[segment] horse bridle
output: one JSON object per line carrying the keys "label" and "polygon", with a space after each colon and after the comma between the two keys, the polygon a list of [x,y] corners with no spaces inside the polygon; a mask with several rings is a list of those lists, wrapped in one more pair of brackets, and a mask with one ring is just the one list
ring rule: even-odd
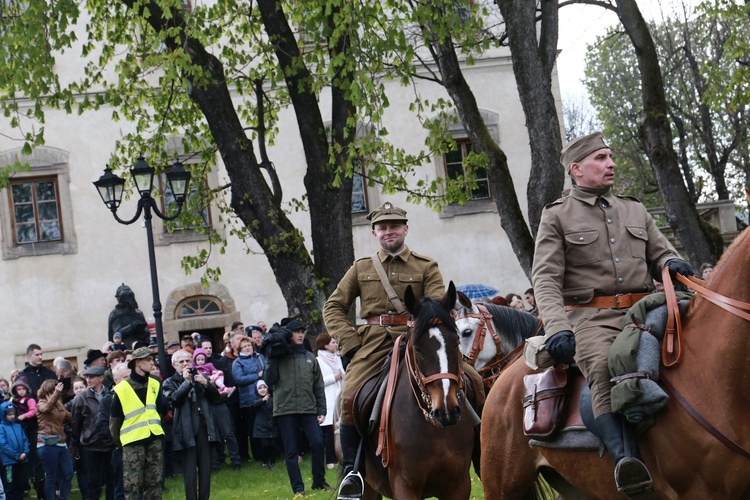
{"label": "horse bridle", "polygon": [[[476,304],[479,313],[470,312],[466,312],[456,315],[454,319],[473,318],[479,318],[479,322],[472,346],[468,354],[463,355],[464,359],[473,368],[476,362],[476,358],[481,350],[488,331],[491,335],[496,347],[496,354],[489,363],[476,371],[482,378],[487,389],[489,389],[505,367],[514,361],[521,355],[524,345],[523,343],[513,349],[506,355],[502,357],[502,342],[495,330],[491,320],[493,316],[483,304]],[[540,320],[537,332],[543,326]]]}
{"label": "horse bridle", "polygon": [[[432,401],[426,388],[428,384],[441,380],[446,379],[456,382],[458,385],[458,391],[459,395],[464,391],[464,373],[463,368],[460,362],[458,364],[458,375],[448,372],[441,372],[426,376],[421,371],[415,359],[415,355],[412,331],[410,330],[405,352],[404,359],[411,383],[411,388],[418,406],[422,412],[425,419],[434,425],[439,426],[432,414]],[[431,320],[430,325],[434,326],[443,323],[438,318]]]}

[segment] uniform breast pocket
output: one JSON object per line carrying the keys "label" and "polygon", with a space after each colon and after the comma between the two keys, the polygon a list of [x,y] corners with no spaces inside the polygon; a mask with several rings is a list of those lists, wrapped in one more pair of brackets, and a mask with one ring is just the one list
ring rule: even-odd
{"label": "uniform breast pocket", "polygon": [[646,248],[648,240],[648,235],[647,231],[644,227],[634,226],[626,226],[629,236],[632,257],[640,259],[645,261],[646,253]]}
{"label": "uniform breast pocket", "polygon": [[598,241],[599,235],[596,230],[589,230],[585,231],[578,231],[565,234],[565,254],[566,262],[572,266],[580,266],[599,262],[602,258],[602,253],[600,249]]}
{"label": "uniform breast pocket", "polygon": [[371,273],[359,273],[358,278],[360,293],[360,297],[378,297],[378,289],[380,286],[380,280],[376,272],[374,271]]}
{"label": "uniform breast pocket", "polygon": [[416,297],[419,298],[424,295],[423,286],[423,275],[416,273],[406,274],[408,273],[400,273],[398,277],[399,285],[399,296],[403,298],[403,294],[408,286],[411,286]]}

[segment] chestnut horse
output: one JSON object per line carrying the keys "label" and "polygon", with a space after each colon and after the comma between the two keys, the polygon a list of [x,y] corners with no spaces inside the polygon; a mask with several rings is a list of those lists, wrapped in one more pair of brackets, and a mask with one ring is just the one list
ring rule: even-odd
{"label": "chestnut horse", "polygon": [[416,299],[410,287],[406,290],[404,301],[406,308],[413,316],[414,325],[406,336],[406,349],[403,360],[398,367],[397,384],[393,396],[388,424],[390,459],[387,469],[382,466],[380,457],[376,457],[374,451],[378,438],[377,429],[364,444],[366,464],[366,486],[365,498],[375,498],[377,494],[401,500],[421,499],[427,497],[450,500],[469,499],[471,488],[469,467],[471,459],[474,431],[467,407],[466,397],[462,390],[463,378],[457,331],[450,313],[455,303],[456,292],[453,282],[440,302],[427,298]]}
{"label": "chestnut horse", "polygon": [[[654,487],[660,498],[680,499],[741,498],[750,492],[750,413],[748,362],[750,351],[750,322],[720,308],[699,295],[691,300],[683,325],[684,355],[680,364],[670,368],[662,367],[661,374],[687,402],[685,407],[672,396],[665,408],[655,415],[655,425],[640,437],[641,453],[654,479]],[[613,475],[613,463],[607,454],[600,458],[597,452],[577,451],[530,447],[522,429],[523,376],[531,372],[522,359],[518,360],[502,373],[494,385],[486,402],[481,433],[483,483],[485,498],[506,500],[527,497],[539,471],[566,499],[585,495],[591,498],[626,498],[617,492]],[[750,231],[745,230],[729,247],[706,284],[707,289],[742,302],[750,302]],[[700,417],[692,417],[686,408],[688,404]],[[712,426],[718,431],[713,434],[706,429]],[[709,424],[698,424],[701,417]]]}

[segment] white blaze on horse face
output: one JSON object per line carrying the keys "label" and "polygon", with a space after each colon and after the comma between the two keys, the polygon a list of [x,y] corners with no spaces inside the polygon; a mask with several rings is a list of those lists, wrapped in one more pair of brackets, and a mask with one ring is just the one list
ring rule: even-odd
{"label": "white blaze on horse face", "polygon": [[[440,346],[436,353],[438,357],[441,373],[449,373],[448,358],[445,340],[440,329],[435,327],[429,329],[429,337],[435,339],[439,342]],[[443,408],[447,408],[448,406],[447,398],[449,393],[450,383],[449,379],[443,377],[440,381],[443,386]]]}

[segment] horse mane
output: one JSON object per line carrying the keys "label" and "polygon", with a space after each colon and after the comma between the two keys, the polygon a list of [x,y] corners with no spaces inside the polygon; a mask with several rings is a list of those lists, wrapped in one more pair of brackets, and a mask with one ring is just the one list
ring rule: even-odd
{"label": "horse mane", "polygon": [[[488,311],[493,316],[492,320],[496,331],[503,341],[503,345],[517,346],[524,342],[526,338],[536,335],[539,328],[539,321],[537,317],[530,313],[509,307],[490,304],[484,304]],[[543,329],[539,333],[544,334]]]}
{"label": "horse mane", "polygon": [[413,331],[419,335],[435,325],[437,320],[445,325],[451,331],[456,332],[457,329],[454,320],[449,311],[445,310],[438,301],[427,297],[420,298],[421,307],[417,316],[414,318],[415,324]]}

